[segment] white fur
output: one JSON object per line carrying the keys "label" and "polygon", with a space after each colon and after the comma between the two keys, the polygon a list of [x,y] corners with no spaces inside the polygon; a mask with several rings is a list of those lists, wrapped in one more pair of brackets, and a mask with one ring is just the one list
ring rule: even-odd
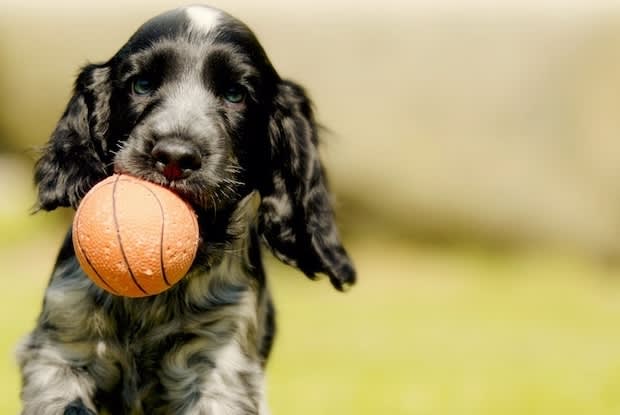
{"label": "white fur", "polygon": [[22,395],[24,405],[22,415],[54,415],[62,412],[66,404],[80,398],[83,404],[94,409],[94,405],[90,398],[95,390],[94,381],[88,376],[66,365],[66,357],[62,355],[62,351],[51,348],[43,349],[34,352],[28,349],[28,345],[31,341],[30,335],[19,347],[20,364],[24,377],[30,380],[23,386]]}
{"label": "white fur", "polygon": [[217,26],[220,18],[221,13],[217,10],[204,6],[190,6],[185,9],[186,14],[190,20],[193,28],[201,31],[207,33]]}

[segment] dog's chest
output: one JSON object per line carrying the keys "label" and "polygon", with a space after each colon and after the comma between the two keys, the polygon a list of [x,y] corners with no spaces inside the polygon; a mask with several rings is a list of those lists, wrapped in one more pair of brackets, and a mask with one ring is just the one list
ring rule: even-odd
{"label": "dog's chest", "polygon": [[[99,372],[103,374],[115,374],[110,378],[101,377],[98,382],[105,389],[106,401],[111,401],[109,395],[122,390],[123,408],[132,408],[129,414],[158,413],[159,408],[165,413],[185,413],[189,405],[200,405],[215,414],[215,406],[211,407],[205,395],[214,397],[212,405],[222,402],[236,402],[234,407],[256,408],[262,394],[262,368],[256,359],[252,359],[248,349],[247,334],[243,332],[239,317],[239,304],[198,312],[195,308],[191,314],[168,304],[169,308],[164,312],[157,306],[144,308],[140,313],[119,306],[109,317],[114,318],[117,329],[115,338],[110,341],[100,343],[100,358],[117,369]],[[122,413],[124,409],[111,407],[110,411]]]}
{"label": "dog's chest", "polygon": [[112,342],[122,355],[134,360],[133,366],[147,372],[158,370],[167,360],[183,354],[188,347],[194,346],[191,354],[212,355],[235,338],[243,337],[244,322],[240,297],[225,303],[218,303],[211,299],[195,302],[188,301],[186,296],[179,296],[171,291],[170,295],[157,297],[143,301],[136,301],[132,299],[119,299],[113,307],[108,308],[108,315],[115,332]]}

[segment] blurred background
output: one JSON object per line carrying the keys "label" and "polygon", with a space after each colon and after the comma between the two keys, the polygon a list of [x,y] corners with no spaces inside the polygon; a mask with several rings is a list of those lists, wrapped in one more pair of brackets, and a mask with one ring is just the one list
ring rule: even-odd
{"label": "blurred background", "polygon": [[[280,332],[268,371],[269,398],[274,414],[620,414],[620,96],[620,6],[610,2],[459,1],[281,1],[213,0],[211,4],[227,10],[253,28],[280,74],[304,84],[314,99],[320,121],[329,127],[323,150],[338,208],[338,218],[349,249],[358,267],[360,282],[349,294],[334,293],[327,282],[309,282],[298,272],[272,261],[268,264],[279,313]],[[28,214],[34,203],[31,168],[38,147],[47,139],[70,96],[73,80],[82,64],[107,60],[148,17],[182,4],[169,0],[85,2],[76,0],[36,1],[3,0],[0,15],[0,222],[0,384],[4,390],[0,413],[17,413],[19,378],[13,355],[18,339],[33,327],[47,280],[71,212]]]}

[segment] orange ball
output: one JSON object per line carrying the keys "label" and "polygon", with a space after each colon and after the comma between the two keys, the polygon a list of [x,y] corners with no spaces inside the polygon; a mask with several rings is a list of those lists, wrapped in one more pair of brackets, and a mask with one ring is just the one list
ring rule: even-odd
{"label": "orange ball", "polygon": [[143,297],[158,294],[168,289],[185,276],[194,261],[198,245],[199,237],[196,215],[189,205],[167,188],[126,175],[113,175],[97,184],[86,194],[78,208],[74,218],[72,239],[78,262],[89,278],[99,287],[115,295],[130,297]]}

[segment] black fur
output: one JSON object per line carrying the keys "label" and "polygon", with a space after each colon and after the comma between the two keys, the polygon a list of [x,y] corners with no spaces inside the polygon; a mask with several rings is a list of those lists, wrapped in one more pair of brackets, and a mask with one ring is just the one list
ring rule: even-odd
{"label": "black fur", "polygon": [[118,298],[94,286],[77,266],[69,232],[58,257],[37,327],[24,342],[18,354],[23,377],[24,414],[97,413],[103,409],[115,414],[200,413],[265,414],[262,371],[275,335],[275,314],[262,264],[259,239],[279,258],[313,278],[318,274],[327,274],[335,288],[342,289],[355,282],[355,271],[337,233],[324,171],[318,155],[318,129],[308,95],[298,84],[280,78],[252,32],[239,21],[216,9],[194,6],[165,13],[145,23],[109,61],[84,67],[76,82],[74,94],[35,167],[35,180],[38,190],[38,209],[51,210],[63,206],[75,208],[91,186],[116,171],[168,186],[188,201],[198,214],[201,241],[198,255],[187,277],[171,289],[157,296],[138,299]]}

